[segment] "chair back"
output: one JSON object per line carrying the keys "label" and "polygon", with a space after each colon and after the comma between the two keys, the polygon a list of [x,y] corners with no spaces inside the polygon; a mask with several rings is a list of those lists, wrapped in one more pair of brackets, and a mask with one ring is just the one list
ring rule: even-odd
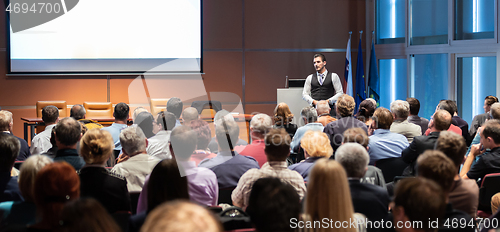
{"label": "chair back", "polygon": [[37,101],[36,106],[37,117],[40,118],[42,117],[42,109],[46,106],[52,105],[58,108],[59,110],[59,117],[62,118],[67,117],[67,105],[66,101]]}
{"label": "chair back", "polygon": [[231,195],[235,187],[231,187],[229,188],[225,188],[219,189],[218,204],[224,203],[232,205],[232,200]]}
{"label": "chair back", "polygon": [[150,99],[150,105],[151,113],[155,119],[158,113],[162,111],[166,111],[166,107],[167,103],[170,98],[162,98],[158,99]]}
{"label": "chair back", "polygon": [[[204,109],[212,109],[216,112],[214,114],[222,109],[222,105],[220,101],[193,101],[191,105],[191,107],[193,107],[197,109],[199,114],[202,115]],[[207,112],[211,112],[210,110]]]}
{"label": "chair back", "polygon": [[113,107],[111,102],[84,102],[83,106],[86,110],[86,118],[92,119],[93,118],[113,118]]}
{"label": "chair back", "polygon": [[481,186],[479,190],[479,204],[478,209],[479,209],[486,212],[491,213],[491,199],[496,193],[500,192],[500,173],[493,173],[491,174],[487,174],[483,179],[481,183]]}
{"label": "chair back", "polygon": [[379,168],[382,172],[385,180],[387,182],[392,182],[396,176],[401,176],[404,170],[408,165],[408,164],[403,161],[401,157],[395,157],[397,158],[392,158],[382,159],[375,162],[375,166]]}

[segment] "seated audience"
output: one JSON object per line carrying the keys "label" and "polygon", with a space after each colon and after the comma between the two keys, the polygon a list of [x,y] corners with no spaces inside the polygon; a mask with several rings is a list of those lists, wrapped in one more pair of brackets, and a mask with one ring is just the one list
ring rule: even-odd
{"label": "seated audience", "polygon": [[286,103],[282,102],[276,106],[276,107],[274,111],[274,127],[277,128],[284,128],[290,136],[291,138],[295,134],[297,129],[297,125],[292,123],[294,115],[291,112],[288,105]]}
{"label": "seated audience", "polygon": [[388,212],[388,208],[390,200],[387,191],[382,187],[367,183],[360,182],[360,180],[365,174],[369,160],[368,152],[360,144],[354,143],[346,143],[338,148],[335,154],[335,160],[339,162],[344,168],[349,179],[349,187],[351,192],[351,196],[355,212],[362,213],[370,220],[374,222],[376,221],[380,221],[387,218]]}
{"label": "seated audience", "polygon": [[405,148],[409,146],[408,141],[406,137],[400,134],[391,132],[390,129],[393,122],[393,116],[389,110],[380,106],[375,112],[373,116],[372,124],[370,125],[369,134],[370,134],[368,147],[370,148],[368,152],[370,156],[370,164],[374,165],[377,160],[383,159],[401,157],[401,153]]}
{"label": "seated audience", "polygon": [[142,112],[138,114],[134,122],[139,128],[141,128],[145,135],[147,139],[148,139],[154,136],[155,134],[153,131],[153,124],[155,120],[152,114],[148,112]]}
{"label": "seated audience", "polygon": [[0,211],[3,216],[1,223],[2,227],[12,225],[27,225],[36,223],[36,209],[33,192],[36,175],[44,166],[53,162],[51,159],[46,156],[38,155],[32,155],[24,162],[20,169],[19,179],[19,189],[25,201],[9,201],[0,203]]}
{"label": "seated audience", "polygon": [[468,123],[458,115],[458,108],[456,102],[452,100],[446,100],[451,106],[453,110],[452,119],[452,124],[460,128],[461,129],[463,138],[467,141],[471,139],[468,138],[470,137],[469,134],[468,129],[469,131],[468,124]]}
{"label": "seated audience", "polygon": [[20,145],[20,149],[17,156],[16,161],[23,161],[28,158],[31,154],[30,149],[27,142],[25,140],[13,135],[12,131],[13,127],[13,115],[11,112],[4,110],[0,110],[0,132],[2,132],[2,134],[7,134],[13,136],[19,141]]}
{"label": "seated audience", "polygon": [[[219,110],[214,117],[214,129],[217,130],[217,126],[222,124],[222,122],[230,121],[234,122],[234,118],[232,114],[226,110]],[[208,145],[208,149],[213,153],[217,153],[218,151],[218,144],[216,138],[217,137],[213,137]],[[237,144],[232,146],[244,146],[248,145],[248,143],[242,139],[238,139]]]}
{"label": "seated audience", "polygon": [[304,181],[308,181],[309,174],[316,161],[322,158],[328,158],[333,155],[333,150],[331,147],[330,142],[327,135],[321,131],[315,131],[311,130],[306,132],[302,138],[301,142],[301,146],[304,150],[304,154],[306,159],[298,163],[292,165],[288,167],[291,170],[297,171],[304,179]]}
{"label": "seated audience", "polygon": [[404,162],[408,163],[410,167],[407,167],[403,173],[403,175],[408,176],[415,176],[415,164],[418,157],[422,153],[427,150],[433,150],[438,138],[441,131],[446,131],[451,124],[451,115],[447,111],[443,110],[437,110],[434,114],[429,124],[430,134],[415,137],[412,143],[406,148],[402,151],[401,156]]}
{"label": "seated audience", "polygon": [[316,105],[316,109],[318,116],[318,120],[316,120],[324,126],[333,121],[338,120],[330,115],[330,111],[331,109],[329,104],[328,101],[324,100],[320,100]]}
{"label": "seated audience", "polygon": [[320,131],[322,132],[324,128],[323,124],[317,122],[318,117],[317,115],[317,111],[311,106],[307,106],[302,109],[301,112],[302,119],[305,125],[297,129],[295,135],[293,135],[293,138],[291,143],[290,144],[292,151],[297,152],[302,138],[306,132],[311,130],[316,131]]}
{"label": "seated audience", "polygon": [[368,126],[370,126],[372,122],[372,117],[377,107],[376,106],[376,102],[375,104],[372,100],[366,99],[361,102],[358,109],[358,113],[356,114],[356,118],[361,121],[365,123]]}
{"label": "seated audience", "polygon": [[104,208],[110,213],[114,213],[120,211],[130,211],[130,198],[127,187],[127,181],[123,176],[113,173],[108,169],[105,168],[105,164],[113,152],[113,140],[111,134],[106,131],[95,129],[89,131],[82,137],[80,145],[80,153],[87,164],[78,173],[81,181],[80,192],[82,197],[90,197],[94,198],[101,203]]}
{"label": "seated audience", "polygon": [[[464,179],[473,179],[477,181],[483,179],[485,175],[492,173],[496,173],[500,172],[500,120],[494,119],[488,121],[484,124],[484,128],[480,132],[481,142],[480,144],[472,145],[470,152],[468,155],[460,172],[460,176]],[[482,155],[473,166],[472,165],[473,160],[480,155]],[[490,151],[486,151],[486,149],[490,149]]]}
{"label": "seated audience", "polygon": [[128,191],[133,192],[141,191],[143,187],[146,176],[149,175],[160,159],[150,156],[146,152],[147,140],[142,130],[138,127],[134,126],[123,129],[120,134],[120,142],[122,147],[123,155],[128,158],[128,159],[115,165],[111,171],[126,178]]}
{"label": "seated audience", "polygon": [[355,103],[354,98],[345,94],[339,97],[335,105],[336,107],[336,112],[340,119],[330,123],[326,127],[325,125],[324,131],[329,137],[331,145],[334,151],[342,144],[343,138],[343,134],[347,129],[357,127],[362,128],[368,134],[367,127],[364,123],[353,117],[353,113],[355,108]]}
{"label": "seated audience", "polygon": [[184,125],[190,126],[191,125],[191,121],[200,119],[199,118],[199,114],[197,109],[193,107],[187,107],[182,113],[183,126]]}
{"label": "seated audience", "polygon": [[183,107],[183,103],[180,98],[175,97],[171,97],[167,102],[166,109],[166,111],[174,114],[176,118],[176,122],[175,127],[179,126],[181,125],[180,118],[182,111]]}
{"label": "seated audience", "polygon": [[390,127],[391,132],[404,135],[407,139],[410,144],[414,137],[422,135],[421,127],[412,123],[408,122],[408,116],[410,112],[410,106],[408,102],[400,100],[397,100],[391,103],[390,110],[393,114],[394,120]]}
{"label": "seated audience", "polygon": [[50,142],[50,136],[52,129],[56,124],[58,120],[59,115],[59,111],[57,107],[50,105],[42,108],[42,119],[45,125],[45,129],[33,137],[30,149],[31,155],[38,155],[43,153],[49,150],[52,146]]}
{"label": "seated audience", "polygon": [[[455,171],[454,183],[449,192],[449,201],[455,209],[462,210],[468,214],[473,218],[475,218],[478,205],[479,195],[479,190],[475,181],[473,180],[462,179],[459,174]],[[467,149],[465,141],[463,137],[452,132],[444,131],[441,132],[437,141],[435,149],[442,152],[453,161],[456,168],[458,171],[463,161],[466,149]]]}
{"label": "seated audience", "polygon": [[[146,108],[142,107],[139,107],[135,108],[132,114],[132,120],[135,125],[136,119],[138,115],[139,114],[143,112],[149,112]],[[159,111],[162,112],[164,111]]]}
{"label": "seated audience", "polygon": [[122,232],[115,221],[101,204],[96,200],[92,198],[83,198],[67,203],[61,211],[61,228],[57,231],[62,232]]}
{"label": "seated audience", "polygon": [[86,130],[96,129],[95,128],[99,129],[103,128],[103,126],[95,121],[94,121],[90,119],[86,119],[86,111],[83,105],[79,104],[75,104],[71,109],[70,112],[70,116],[82,124],[82,127],[86,128]]}
{"label": "seated audience", "polygon": [[148,139],[148,145],[146,149],[148,155],[162,159],[168,159],[172,158],[169,148],[170,137],[172,130],[175,126],[175,116],[171,113],[162,111],[157,114],[157,117],[155,121],[153,121],[153,132],[156,135]]}
{"label": "seated audience", "polygon": [[[448,202],[448,197],[450,190],[453,186],[454,182],[454,178],[457,172],[456,166],[451,159],[439,151],[428,150],[419,157],[417,161],[417,170],[418,176],[429,179],[434,181],[442,188],[444,197],[447,204],[444,218],[442,220],[451,222],[455,221],[459,222],[462,221],[471,222],[473,218],[463,211],[454,209],[451,203]],[[462,227],[453,226],[453,224],[445,225],[440,225],[440,231],[464,231],[475,232],[475,225],[472,223],[467,223],[467,225]]]}
{"label": "seated audience", "polygon": [[193,153],[190,160],[195,162],[196,166],[198,166],[201,161],[205,159],[209,159],[214,157],[217,155],[215,154],[210,152],[209,148],[208,150],[208,145],[211,139],[211,130],[207,122],[203,120],[195,120],[191,121],[191,125],[190,126],[197,135],[197,144],[196,149]]}
{"label": "seated audience", "polygon": [[190,198],[188,188],[188,181],[186,176],[182,175],[180,170],[175,160],[176,159],[162,160],[153,170],[149,178],[148,185],[146,186],[147,192],[143,192],[147,200],[147,210],[130,217],[130,232],[139,231],[149,213],[164,202],[167,202],[180,199],[189,200]]}
{"label": "seated audience", "polygon": [[278,178],[269,177],[257,180],[253,185],[249,198],[248,206],[246,211],[250,216],[252,223],[254,224],[257,231],[295,231],[290,225],[291,220],[299,218],[301,211],[300,197],[291,185],[283,182]]}
{"label": "seated audience", "polygon": [[232,193],[231,197],[234,205],[239,207],[246,208],[253,183],[261,178],[268,177],[276,177],[285,183],[289,183],[295,188],[301,199],[304,197],[306,190],[303,177],[297,172],[289,169],[288,170],[286,160],[290,152],[290,137],[284,129],[271,129],[265,138],[265,149],[264,149],[268,162],[263,165],[261,169],[251,169],[241,176],[236,187]]}
{"label": "seated audience", "polygon": [[[216,126],[216,138],[218,142],[219,152],[214,158],[203,160],[199,165],[199,167],[203,167],[211,169],[216,174],[218,181],[219,189],[226,188],[235,188],[241,176],[250,169],[255,168],[259,168],[257,161],[254,158],[240,155],[239,153],[233,150],[235,145],[238,140],[239,132],[239,127],[234,121],[228,120],[226,121],[221,121],[221,125]],[[223,122],[226,125],[222,125]]]}
{"label": "seated audience", "polygon": [[[321,221],[324,217],[334,221],[352,221],[365,220],[364,216],[354,212],[348,180],[344,169],[341,164],[334,160],[325,159],[321,159],[317,161],[310,174],[310,180],[307,187],[307,194],[305,202],[305,214],[304,218],[306,222]],[[365,231],[367,227],[363,224],[357,224],[353,227],[350,226],[338,228],[336,231],[350,232]],[[309,231],[332,231],[332,228],[320,228],[315,230],[310,229]]]}
{"label": "seated audience", "polygon": [[408,119],[407,117],[408,122],[418,125],[421,129],[421,134],[424,134],[428,127],[429,122],[430,121],[422,117],[419,117],[418,115],[420,108],[420,103],[418,99],[414,98],[407,98],[406,100],[409,104],[410,109]]}
{"label": "seated audience", "polygon": [[159,206],[152,212],[150,214],[141,229],[141,232],[197,232],[201,231],[208,232],[223,232],[222,227],[220,223],[210,211],[198,205],[184,201],[176,201],[169,203],[165,203]]}
{"label": "seated audience", "polygon": [[120,134],[123,129],[127,128],[127,121],[129,117],[129,106],[125,103],[121,102],[117,104],[116,104],[114,108],[113,117],[115,118],[114,122],[111,126],[102,128],[102,130],[105,130],[111,133],[114,143],[114,149],[116,153],[120,153],[122,149],[122,147],[120,143]]}
{"label": "seated audience", "polygon": [[491,106],[495,103],[499,101],[497,97],[489,95],[485,97],[484,106],[483,106],[485,113],[481,114],[474,116],[474,117],[469,130],[469,134],[471,138],[474,138],[479,127],[480,127],[484,124],[486,120],[491,118],[490,113]]}
{"label": "seated audience", "polygon": [[[462,131],[458,126],[454,125],[457,124],[457,123],[453,117],[454,113],[455,115],[455,110],[453,107],[454,104],[453,101],[447,100],[441,100],[439,104],[437,105],[436,110],[444,110],[448,112],[452,117],[451,124],[447,131],[449,131],[453,132],[459,135],[462,135]],[[425,131],[425,135],[427,135],[430,133],[430,129],[427,129],[426,133]]]}
{"label": "seated audience", "polygon": [[235,151],[236,151],[242,155],[252,157],[257,161],[261,168],[267,161],[267,157],[264,151],[265,146],[264,141],[267,132],[272,129],[273,123],[271,117],[265,114],[257,114],[252,117],[250,124],[250,135],[252,140],[251,144],[244,146],[239,146],[235,147]]}
{"label": "seated audience", "polygon": [[50,134],[50,138],[51,148],[45,152],[40,155],[44,155],[50,157],[48,158],[54,159],[57,153],[58,149],[57,144],[55,138],[55,125],[52,129]]}
{"label": "seated audience", "polygon": [[71,117],[67,117],[60,120],[57,124],[55,131],[55,138],[58,149],[55,157],[53,161],[65,161],[72,165],[76,170],[80,170],[85,164],[85,161],[79,155],[77,149],[77,144],[81,137],[81,124],[77,121]]}
{"label": "seated audience", "polygon": [[[500,121],[500,103],[498,102],[491,104],[489,113],[491,117],[490,119],[499,119]],[[476,135],[471,142],[470,145],[467,150],[466,155],[470,153],[470,149],[472,148],[472,145],[479,144],[481,140],[479,134],[481,133],[476,133]],[[480,157],[476,157],[473,161],[472,165],[474,165],[477,161],[479,158]],[[482,127],[477,128],[477,132],[481,131],[482,129]]]}
{"label": "seated audience", "polygon": [[0,202],[11,201],[19,201],[23,200],[22,195],[19,189],[17,176],[11,176],[11,172],[17,157],[18,157],[20,146],[19,140],[13,136],[8,134],[0,133],[0,194]]}

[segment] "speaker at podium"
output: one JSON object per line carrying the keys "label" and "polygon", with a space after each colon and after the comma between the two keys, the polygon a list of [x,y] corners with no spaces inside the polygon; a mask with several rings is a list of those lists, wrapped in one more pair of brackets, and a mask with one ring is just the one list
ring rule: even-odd
{"label": "speaker at podium", "polygon": [[283,102],[287,104],[294,115],[293,123],[298,125],[299,127],[305,125],[301,117],[300,113],[303,108],[309,106],[307,102],[302,99],[302,93],[305,81],[305,79],[288,79],[288,75],[286,78],[285,88],[277,88],[277,103]]}

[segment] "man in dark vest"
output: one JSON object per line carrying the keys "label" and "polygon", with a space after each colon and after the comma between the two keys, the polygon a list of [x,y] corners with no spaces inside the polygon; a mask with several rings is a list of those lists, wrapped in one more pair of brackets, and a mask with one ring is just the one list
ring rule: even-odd
{"label": "man in dark vest", "polygon": [[329,73],[326,68],[326,57],[322,54],[315,54],[313,60],[313,64],[316,70],[316,73],[310,74],[306,79],[302,95],[303,99],[311,105],[316,106],[317,102],[321,100],[328,100],[331,109],[335,109],[334,104],[337,100],[343,93],[342,85],[338,75],[335,73]]}

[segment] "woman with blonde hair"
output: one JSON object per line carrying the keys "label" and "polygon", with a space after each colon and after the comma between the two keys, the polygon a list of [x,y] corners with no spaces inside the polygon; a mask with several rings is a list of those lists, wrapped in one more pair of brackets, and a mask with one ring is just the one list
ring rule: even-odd
{"label": "woman with blonde hair", "polygon": [[80,153],[86,163],[86,165],[80,170],[79,175],[81,182],[81,197],[93,197],[102,204],[107,211],[111,214],[120,211],[130,211],[130,198],[127,187],[127,182],[125,177],[116,174],[105,168],[105,164],[114,150],[114,144],[112,136],[108,131],[96,129],[92,129],[85,133],[80,142]]}
{"label": "woman with blonde hair", "polygon": [[297,125],[292,123],[293,118],[294,116],[291,112],[287,104],[283,102],[280,102],[276,107],[274,111],[274,116],[275,128],[284,128],[290,136],[291,138],[294,135],[297,129]]}
{"label": "woman with blonde hair", "polygon": [[[333,224],[335,231],[346,232],[357,232],[366,231],[366,227],[364,223],[365,218],[362,214],[354,213],[349,185],[346,173],[341,164],[334,160],[326,159],[319,159],[316,163],[311,171],[307,191],[307,197],[305,205],[305,221],[309,221],[313,224],[319,222],[321,225],[321,219],[326,218],[333,220]],[[326,231],[332,231],[332,228],[327,228],[323,227],[312,230],[321,232]],[[351,221],[356,221],[355,226],[352,226]],[[340,223],[339,228],[334,227]]]}
{"label": "woman with blonde hair", "polygon": [[304,151],[304,155],[306,159],[296,164],[289,166],[289,169],[294,170],[301,174],[305,181],[307,182],[309,178],[309,174],[315,162],[322,158],[329,157],[333,155],[333,150],[330,144],[330,141],[327,135],[321,131],[314,131],[310,130],[305,133],[300,142],[300,145]]}

